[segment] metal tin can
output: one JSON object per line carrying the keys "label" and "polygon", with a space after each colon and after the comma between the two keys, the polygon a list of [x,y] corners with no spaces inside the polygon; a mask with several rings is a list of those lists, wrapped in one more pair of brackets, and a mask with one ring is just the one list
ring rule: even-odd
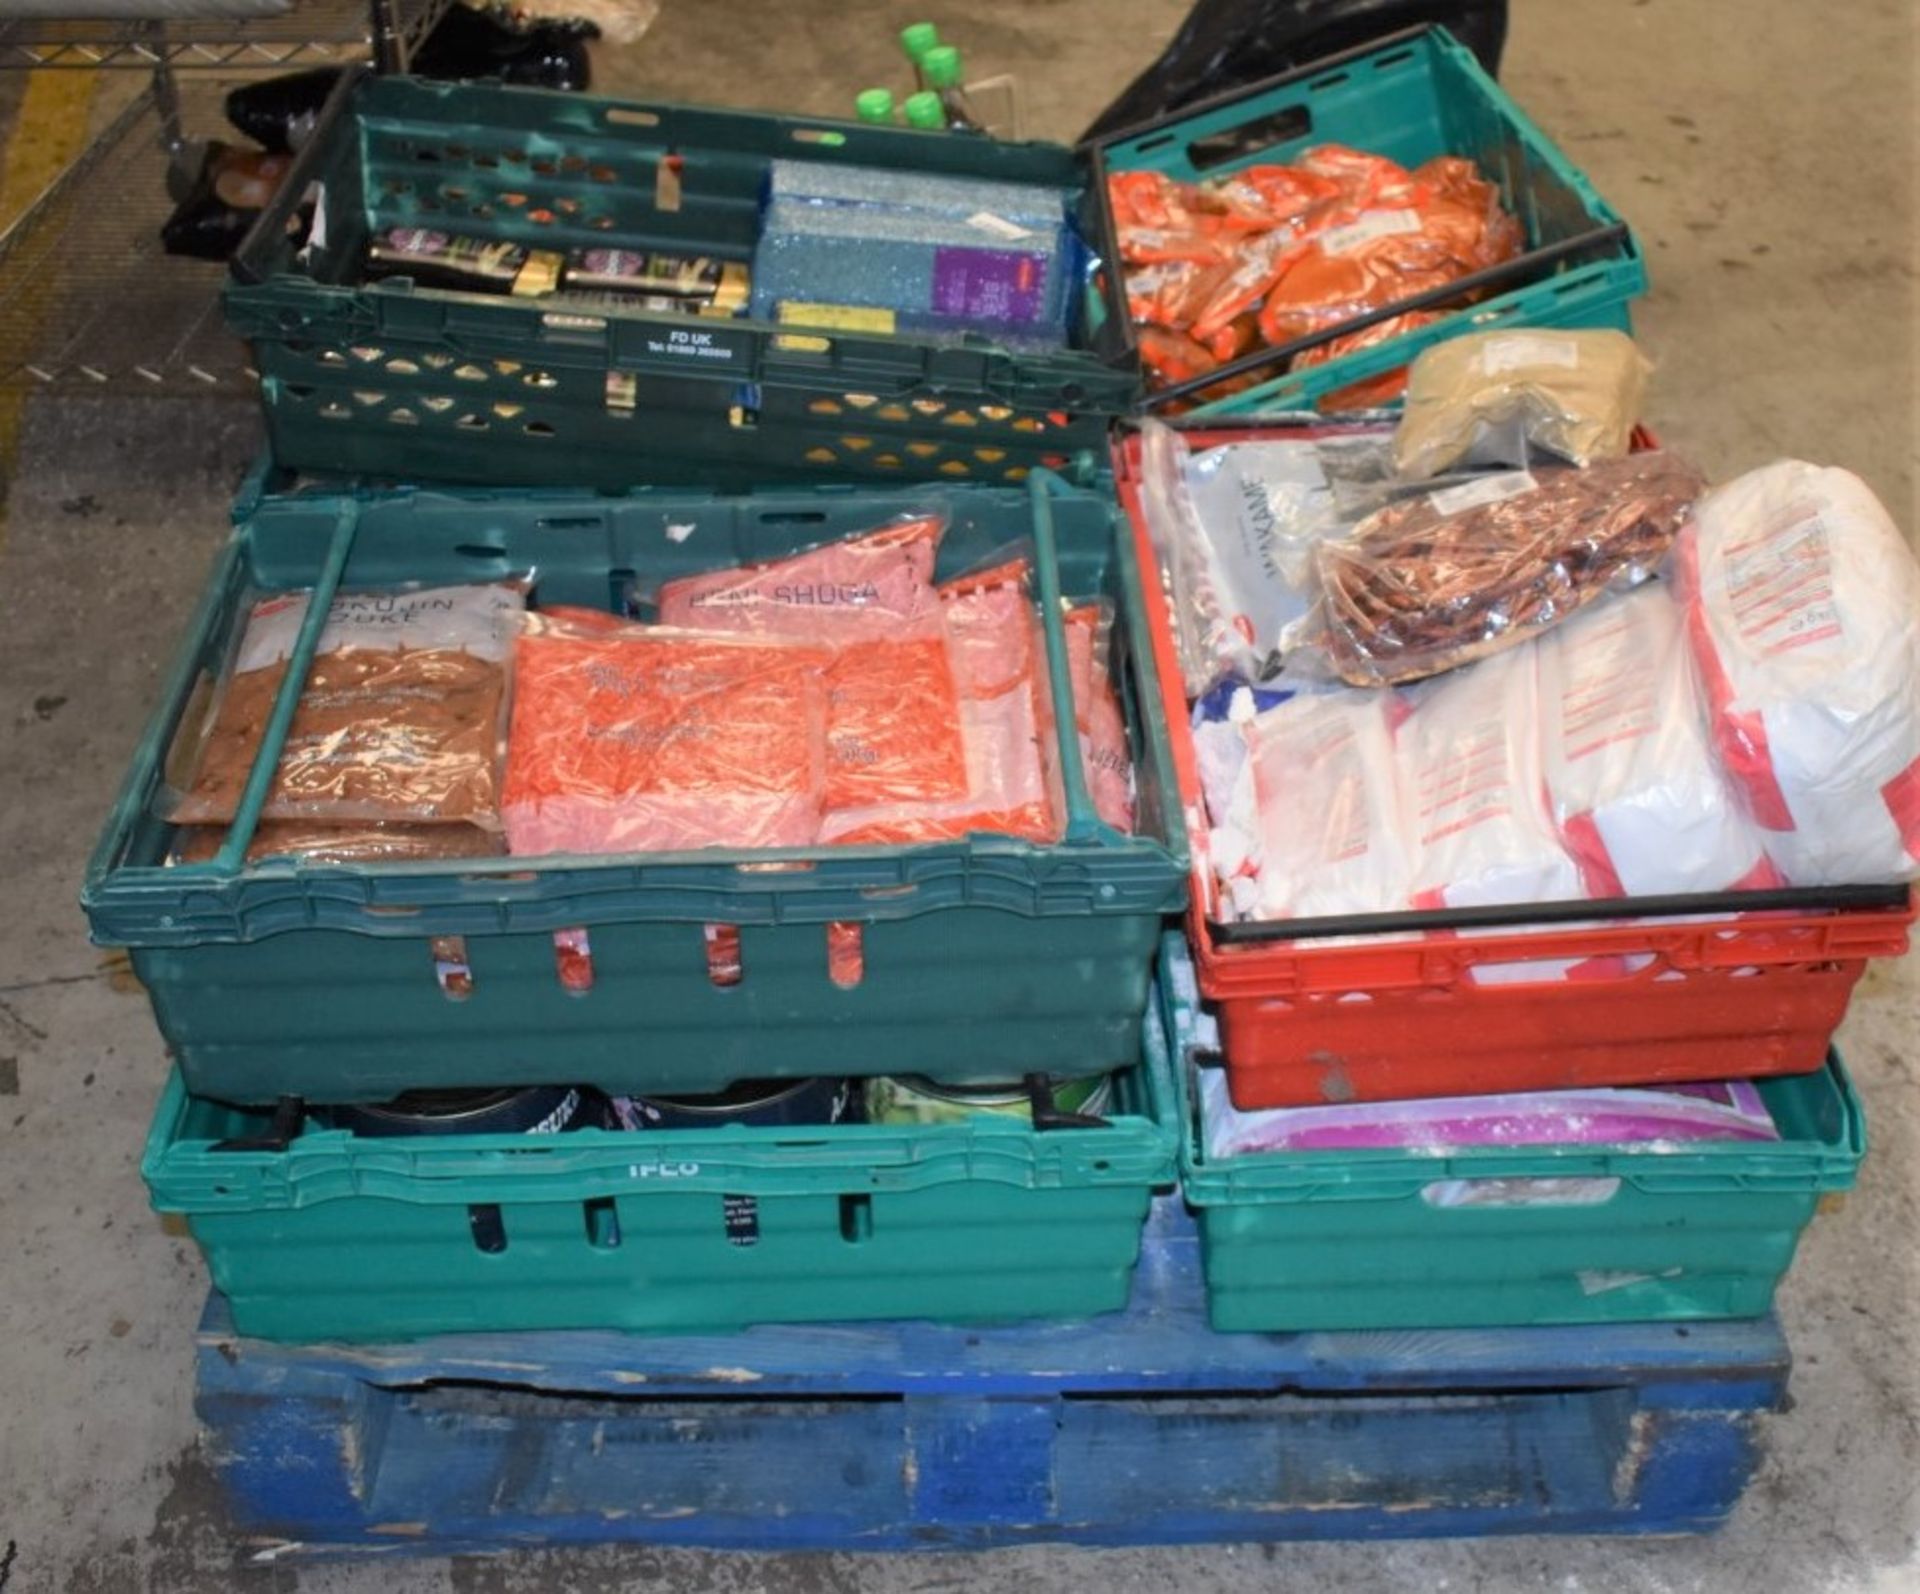
{"label": "metal tin can", "polygon": [[[966,1123],[973,1116],[984,1113],[1031,1120],[1031,1104],[1024,1084],[965,1087],[939,1085],[920,1076],[878,1077],[866,1081],[867,1118],[870,1123],[901,1126]],[[1097,1116],[1105,1111],[1111,1096],[1111,1076],[1098,1075],[1053,1084],[1055,1104],[1063,1111]]]}
{"label": "metal tin can", "polygon": [[798,1080],[746,1081],[713,1095],[666,1097],[637,1097],[616,1099],[616,1112],[623,1101],[627,1109],[620,1117],[628,1128],[655,1129],[713,1128],[733,1124],[764,1126],[821,1126],[850,1121],[852,1104],[851,1082],[843,1078],[828,1077]]}
{"label": "metal tin can", "polygon": [[470,1134],[549,1134],[603,1123],[602,1101],[596,1093],[572,1087],[545,1086],[525,1089],[427,1090],[410,1092],[385,1103],[329,1106],[315,1109],[315,1115],[333,1127],[368,1137]]}

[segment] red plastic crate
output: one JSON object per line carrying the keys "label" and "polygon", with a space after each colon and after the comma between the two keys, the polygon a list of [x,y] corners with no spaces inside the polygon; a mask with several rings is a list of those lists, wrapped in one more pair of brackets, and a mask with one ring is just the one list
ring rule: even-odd
{"label": "red plastic crate", "polygon": [[[1188,930],[1202,992],[1217,1008],[1232,1099],[1242,1109],[1352,1101],[1806,1073],[1819,1068],[1867,959],[1904,953],[1915,907],[1821,908],[1712,917],[1672,913],[1577,927],[1501,929],[1459,934],[1414,931],[1323,943],[1302,939],[1230,945],[1213,921],[1215,896],[1202,795],[1167,603],[1141,507],[1138,436],[1128,433],[1115,446],[1116,481],[1147,573],[1146,611],[1163,693],[1193,858]],[[1191,449],[1276,435],[1319,436],[1351,428],[1267,426],[1187,432]],[[1625,958],[1631,970],[1578,978],[1527,978],[1523,966]],[[1643,430],[1636,446],[1657,446]]]}

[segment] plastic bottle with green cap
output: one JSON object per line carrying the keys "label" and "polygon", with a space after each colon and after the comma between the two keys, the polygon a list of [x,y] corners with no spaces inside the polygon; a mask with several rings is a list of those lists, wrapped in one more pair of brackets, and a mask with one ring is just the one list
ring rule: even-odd
{"label": "plastic bottle with green cap", "polygon": [[856,116],[860,121],[880,125],[892,125],[894,121],[894,96],[888,88],[876,87],[860,91],[855,100]]}
{"label": "plastic bottle with green cap", "polygon": [[902,105],[907,126],[921,129],[944,130],[947,126],[947,114],[939,96],[931,91],[922,91],[909,96]]}
{"label": "plastic bottle with green cap", "polygon": [[962,58],[957,47],[943,44],[929,49],[921,59],[920,66],[928,88],[940,97],[948,126],[956,131],[985,132],[984,125],[969,103],[964,86]]}
{"label": "plastic bottle with green cap", "polygon": [[928,87],[921,63],[926,53],[939,46],[940,42],[937,26],[930,22],[917,22],[902,28],[899,37],[901,46],[908,60],[914,68],[918,85],[923,89]]}

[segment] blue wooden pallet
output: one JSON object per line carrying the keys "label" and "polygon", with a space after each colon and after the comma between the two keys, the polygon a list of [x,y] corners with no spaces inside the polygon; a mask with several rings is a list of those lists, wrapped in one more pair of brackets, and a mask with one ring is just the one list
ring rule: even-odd
{"label": "blue wooden pallet", "polygon": [[448,1553],[618,1541],[733,1548],[934,1549],[1052,1541],[1104,1544],[1565,1532],[1678,1533],[1714,1528],[1735,1504],[1755,1464],[1758,1418],[1784,1398],[1789,1352],[1774,1320],[1531,1330],[1223,1335],[1207,1329],[1196,1236],[1176,1202],[1155,1210],[1129,1311],[1093,1320],[973,1329],[922,1323],[768,1328],[722,1337],[646,1337],[606,1333],[459,1335],[388,1346],[285,1346],[237,1337],[217,1295],[199,1328],[198,1410],[240,1528],[283,1553]]}

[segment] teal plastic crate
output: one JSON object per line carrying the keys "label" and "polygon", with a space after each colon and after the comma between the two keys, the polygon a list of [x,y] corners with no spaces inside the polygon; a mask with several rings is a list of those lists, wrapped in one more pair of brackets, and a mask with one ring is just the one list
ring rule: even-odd
{"label": "teal plastic crate", "polygon": [[[1189,397],[1225,376],[1270,368],[1278,372],[1230,396],[1190,407],[1192,417],[1245,416],[1315,410],[1330,393],[1402,367],[1426,347],[1462,333],[1514,326],[1631,328],[1629,303],[1648,289],[1643,255],[1627,226],[1586,177],[1444,28],[1428,27],[1393,36],[1103,140],[1094,149],[1094,190],[1103,209],[1100,238],[1107,258],[1119,258],[1106,196],[1106,173],[1151,169],[1188,182],[1256,164],[1290,161],[1318,143],[1342,143],[1413,166],[1444,153],[1472,158],[1496,185],[1526,234],[1527,252],[1513,262],[1277,348],[1258,351],[1203,377],[1148,394],[1149,410]],[[1425,327],[1312,368],[1287,373],[1283,364],[1297,353],[1413,308],[1446,308],[1469,285],[1481,290],[1477,301]]]}
{"label": "teal plastic crate", "polygon": [[[558,249],[614,244],[750,261],[758,235],[762,192],[774,158],[1056,186],[1085,198],[1085,168],[1066,147],[474,84],[369,76],[342,83],[280,192],[235,258],[224,301],[228,324],[251,344],[274,457],[293,468],[400,479],[611,488],[668,483],[748,485],[816,477],[1018,482],[1037,465],[1069,472],[1097,468],[1109,421],[1139,397],[1138,370],[1124,347],[1124,316],[1110,313],[1091,284],[1078,307],[1072,349],[1024,352],[980,337],[951,342],[865,331],[785,328],[754,320],[574,310],[500,296],[356,281],[369,232],[401,224]],[[300,248],[287,229],[309,194],[318,194],[316,242]]]}
{"label": "teal plastic crate", "polygon": [[[951,1083],[1108,1071],[1132,1060],[1163,916],[1184,904],[1187,850],[1131,536],[1112,498],[1038,472],[1026,488],[796,489],[758,494],[393,491],[247,494],[89,868],[82,897],[97,942],[127,947],[190,1091],[228,1101],[368,1101],[430,1086],[593,1084],[613,1092],[704,1093],[742,1079],[917,1072]],[[605,607],[624,584],[777,556],[930,506],[949,515],[938,577],[972,568],[1021,537],[1034,546],[1069,817],[1064,840],[1052,846],[984,835],[953,843],[341,866],[241,861],[275,758],[260,761],[223,855],[211,863],[163,868],[174,833],[163,812],[169,749],[195,726],[236,627],[257,592],[319,586],[289,678],[301,677],[332,588],[489,579],[535,571],[537,601]],[[1059,616],[1061,595],[1107,598],[1115,608],[1114,659],[1138,774],[1137,835],[1120,836],[1097,819],[1081,773]],[[561,983],[554,933],[588,929],[595,979],[584,994]],[[850,986],[829,977],[830,926],[858,925],[864,973]],[[435,979],[435,938],[462,937],[472,988],[459,1000]],[[738,927],[742,977],[720,985],[709,974],[706,928]],[[275,750],[297,698],[290,686],[265,737]]]}
{"label": "teal plastic crate", "polygon": [[[1173,936],[1163,954],[1162,986],[1179,1093],[1181,1186],[1200,1223],[1210,1319],[1217,1329],[1263,1331],[1526,1326],[1759,1317],[1765,1313],[1823,1193],[1851,1188],[1867,1147],[1863,1107],[1836,1052],[1819,1073],[1757,1082],[1782,1137],[1778,1143],[1702,1143],[1663,1153],[1640,1147],[1479,1147],[1438,1155],[1407,1149],[1254,1153],[1215,1161],[1206,1152],[1188,1074],[1211,1043],[1184,942]],[[1436,1205],[1442,1187],[1459,1181],[1484,1187],[1475,1204]]]}
{"label": "teal plastic crate", "polygon": [[726,1331],[763,1323],[895,1318],[974,1321],[1086,1316],[1124,1308],[1152,1192],[1174,1183],[1173,1091],[1158,1013],[1147,1014],[1131,1066],[1118,1077],[1106,1127],[1036,1130],[1021,1120],[985,1115],[965,1124],[912,1127],[728,1128],[365,1139],[309,1123],[281,1149],[219,1149],[223,1141],[263,1135],[266,1119],[191,1097],[177,1070],[164,1088],[141,1165],[155,1210],[184,1215],[241,1333],[274,1340],[387,1339],[463,1330],[591,1329]]}

